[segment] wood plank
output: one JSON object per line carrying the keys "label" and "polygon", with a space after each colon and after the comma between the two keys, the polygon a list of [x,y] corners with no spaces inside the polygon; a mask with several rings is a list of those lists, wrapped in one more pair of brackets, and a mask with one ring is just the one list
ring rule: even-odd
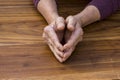
{"label": "wood plank", "polygon": [[[42,37],[43,28],[47,25],[46,21],[43,18],[37,11],[34,7],[32,1],[33,0],[0,0],[0,80],[120,80],[120,10],[118,10],[115,14],[108,18],[102,21],[100,21],[85,27],[84,30],[85,32],[83,41],[79,43],[76,49],[73,54],[66,62],[62,64],[57,61],[50,50],[45,42]],[[59,14],[65,17],[69,15],[70,14],[75,14],[81,11],[86,5],[89,1],[90,0],[71,0],[67,1],[63,0],[58,1],[59,7]]]}

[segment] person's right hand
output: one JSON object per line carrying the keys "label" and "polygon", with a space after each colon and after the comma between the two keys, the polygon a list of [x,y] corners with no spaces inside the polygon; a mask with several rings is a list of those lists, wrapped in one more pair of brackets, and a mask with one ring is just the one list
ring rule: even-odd
{"label": "person's right hand", "polygon": [[63,48],[63,44],[62,46],[61,41],[63,40],[65,25],[65,21],[63,17],[59,17],[49,25],[44,28],[43,37],[47,43],[51,50],[54,54],[55,56],[59,61],[59,62],[63,62],[63,55],[64,57]]}

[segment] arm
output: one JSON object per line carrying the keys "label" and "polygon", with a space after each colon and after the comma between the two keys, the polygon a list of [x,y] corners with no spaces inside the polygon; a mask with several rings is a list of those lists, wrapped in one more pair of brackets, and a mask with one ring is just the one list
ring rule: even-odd
{"label": "arm", "polygon": [[64,46],[65,52],[64,57],[64,61],[67,60],[74,50],[77,44],[81,41],[82,41],[83,32],[82,27],[83,27],[94,22],[105,18],[115,12],[120,6],[120,0],[92,0],[86,8],[81,12],[76,15],[67,17],[67,20],[66,18],[68,32],[66,32],[65,37],[66,44]]}
{"label": "arm", "polygon": [[63,17],[61,17],[58,15],[57,6],[55,0],[39,0],[41,1],[37,0],[34,0],[34,3],[39,12],[41,13],[48,23],[49,25],[45,27],[43,33],[43,37],[47,43],[53,53],[57,59],[61,62],[63,62],[62,58],[63,56],[63,47],[61,43],[61,42],[63,39],[63,35],[65,26],[65,22]]}
{"label": "arm", "polygon": [[83,27],[96,21],[100,20],[100,14],[98,9],[94,6],[90,5],[91,6],[87,6],[82,12],[77,14],[78,15],[74,15],[74,16],[78,21],[81,25]]}
{"label": "arm", "polygon": [[77,18],[80,23],[81,21],[82,27],[83,27],[96,21],[101,20],[109,16],[117,10],[120,6],[120,0],[92,0],[84,10],[80,13],[76,15],[75,16],[76,20]]}
{"label": "arm", "polygon": [[43,16],[49,24],[55,20],[55,19],[59,17],[57,10],[57,6],[55,0],[39,0],[41,1],[37,0],[34,0],[34,3],[38,10]]}

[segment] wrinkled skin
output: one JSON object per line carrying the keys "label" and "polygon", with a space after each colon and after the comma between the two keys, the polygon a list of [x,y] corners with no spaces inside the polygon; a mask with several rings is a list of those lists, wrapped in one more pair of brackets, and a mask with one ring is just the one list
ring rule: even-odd
{"label": "wrinkled skin", "polygon": [[[81,41],[82,41],[83,31],[81,25],[82,24],[78,22],[77,19],[74,18],[76,17],[70,16],[65,19],[67,20],[63,19],[65,18],[59,17],[52,23],[44,28],[43,37],[47,43],[51,50],[52,51],[59,62],[63,62],[67,60],[71,55],[73,51],[74,51],[77,44]],[[64,44],[60,43],[63,42],[64,42]]]}

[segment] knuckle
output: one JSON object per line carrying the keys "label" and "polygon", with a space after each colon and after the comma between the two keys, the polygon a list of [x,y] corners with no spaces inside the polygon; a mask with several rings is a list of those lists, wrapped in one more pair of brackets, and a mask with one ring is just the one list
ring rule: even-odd
{"label": "knuckle", "polygon": [[74,25],[75,26],[77,22],[77,21],[73,16],[69,16],[67,19],[67,21],[69,24],[70,25]]}
{"label": "knuckle", "polygon": [[73,16],[71,15],[69,16],[67,17],[69,18],[73,18]]}
{"label": "knuckle", "polygon": [[73,45],[74,47],[74,42],[70,41],[72,42],[68,44],[68,48],[70,49]]}
{"label": "knuckle", "polygon": [[64,18],[61,17],[57,19],[56,23],[59,24],[64,24],[65,22]]}
{"label": "knuckle", "polygon": [[48,27],[48,26],[44,28],[44,32],[47,32],[49,30]]}
{"label": "knuckle", "polygon": [[72,21],[76,21],[75,20],[73,16],[69,16],[68,19]]}
{"label": "knuckle", "polygon": [[46,33],[51,31],[52,30],[51,27],[48,26],[44,28],[44,32]]}
{"label": "knuckle", "polygon": [[64,21],[64,18],[62,17],[58,17],[58,20]]}

